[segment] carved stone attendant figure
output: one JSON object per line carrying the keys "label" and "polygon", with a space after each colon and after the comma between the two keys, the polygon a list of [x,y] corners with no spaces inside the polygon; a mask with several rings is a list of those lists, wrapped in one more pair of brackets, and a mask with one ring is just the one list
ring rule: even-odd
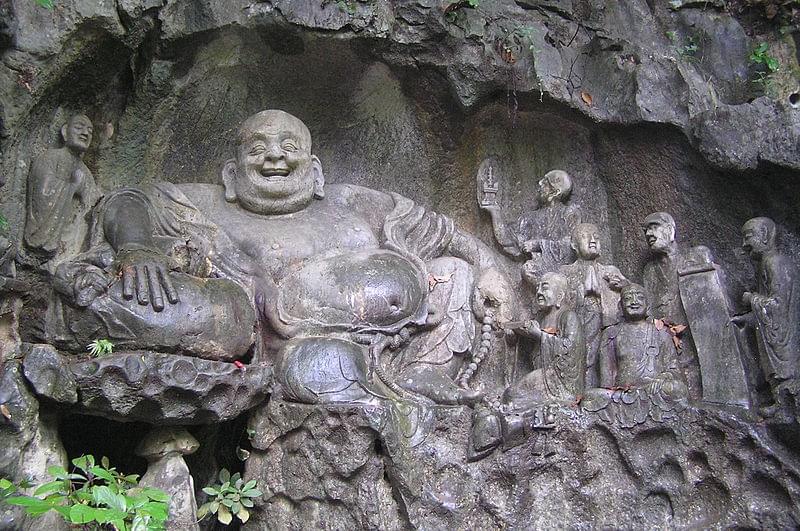
{"label": "carved stone attendant figure", "polygon": [[678,270],[679,265],[683,260],[683,255],[676,242],[676,225],[672,216],[665,212],[656,212],[646,217],[642,224],[645,238],[650,251],[650,256],[644,267],[643,276],[643,284],[652,303],[651,312],[653,317],[664,320],[672,332],[680,337],[681,343],[680,360],[689,382],[689,387],[692,395],[698,398],[701,396],[701,381],[697,353],[680,293]]}
{"label": "carved stone attendant figure", "polygon": [[537,208],[522,216],[518,223],[518,238],[522,251],[531,255],[530,263],[526,268],[541,273],[556,270],[558,266],[569,263],[574,254],[570,241],[572,231],[580,221],[580,215],[577,209],[568,203],[573,187],[572,180],[569,174],[562,170],[551,170],[538,183],[538,201]]}
{"label": "carved stone attendant figure", "polygon": [[[544,272],[553,271],[560,265],[568,263],[573,254],[570,244],[570,233],[580,220],[578,211],[567,203],[572,191],[572,180],[568,173],[562,170],[551,170],[538,182],[537,205],[518,220],[518,227],[515,233],[506,224],[502,215],[502,211],[493,198],[482,201],[478,205],[490,214],[495,236],[504,253],[514,258],[532,257],[526,265],[526,270],[530,275],[531,281],[535,283],[535,277]],[[478,174],[489,172],[485,162]],[[484,178],[484,198],[488,196],[485,176]],[[490,182],[495,183],[493,177]],[[497,188],[496,183],[492,191]]]}
{"label": "carved stone attendant figure", "polygon": [[50,149],[33,161],[28,179],[27,212],[24,241],[29,249],[49,259],[58,256],[74,255],[79,251],[88,227],[85,216],[100,198],[100,193],[93,176],[82,160],[91,142],[93,129],[91,121],[84,115],[79,114],[71,117],[61,129],[61,136],[64,143],[63,147]]}
{"label": "carved stone attendant figure", "polygon": [[743,303],[752,309],[764,373],[771,386],[776,405],[784,405],[786,391],[796,395],[796,380],[798,375],[800,360],[800,296],[796,269],[790,258],[778,250],[776,239],[776,225],[771,219],[759,216],[746,222],[742,228],[743,248],[750,256],[755,266],[756,288],[755,292],[745,292],[742,297]]}
{"label": "carved stone attendant figure", "polygon": [[517,332],[536,339],[536,349],[533,358],[541,366],[525,376],[518,382],[506,390],[504,400],[518,409],[550,400],[571,400],[583,393],[584,387],[586,356],[586,347],[581,318],[567,305],[568,283],[567,278],[558,273],[544,273],[537,286],[536,301],[539,311],[539,321],[529,321]]}
{"label": "carved stone attendant figure", "polygon": [[568,279],[571,295],[570,300],[582,320],[587,347],[586,378],[586,386],[591,387],[597,386],[597,358],[600,347],[600,338],[603,328],[617,322],[619,291],[628,281],[615,266],[600,263],[601,249],[599,229],[595,224],[581,223],[576,226],[572,233],[571,245],[578,257],[572,264],[561,266],[558,271]]}
{"label": "carved stone attendant figure", "polygon": [[623,321],[606,329],[603,334],[603,345],[600,357],[601,388],[587,389],[582,405],[584,409],[597,413],[603,419],[617,423],[623,427],[630,427],[643,422],[649,418],[660,421],[673,416],[687,407],[688,390],[677,360],[677,353],[670,333],[655,320],[648,316],[648,301],[644,287],[634,284],[630,284],[621,291],[621,305]]}
{"label": "carved stone attendant figure", "polygon": [[[59,327],[51,328],[79,345],[90,335],[112,338],[120,348],[144,348],[231,361],[253,352],[254,362],[274,361],[276,379],[285,398],[305,403],[372,402],[405,389],[443,403],[470,403],[481,397],[479,392],[459,388],[451,378],[471,345],[475,330],[473,311],[478,317],[485,307],[492,307],[497,321],[507,320],[512,310],[510,290],[486,246],[455,227],[449,218],[427,211],[405,197],[350,185],[325,186],[321,162],[312,154],[311,133],[298,118],[274,109],[249,117],[239,129],[236,156],[225,163],[222,173],[223,185],[162,183],[139,189],[123,189],[109,196],[98,211],[98,231],[91,240],[112,253],[113,265],[74,262],[59,269],[57,283],[66,302]],[[112,280],[117,269],[122,278],[103,292],[75,301],[76,288],[85,276],[101,274]],[[381,352],[414,347],[412,352],[399,350],[404,378],[397,380]],[[364,343],[369,343],[371,359],[367,360]]]}
{"label": "carved stone attendant figure", "polygon": [[603,335],[603,348],[600,361],[601,384],[603,388],[626,387],[634,387],[645,388],[650,394],[661,394],[672,397],[687,397],[687,391],[684,379],[677,362],[677,353],[670,335],[665,328],[659,328],[652,318],[648,318],[648,302],[646,293],[642,286],[631,284],[622,289],[621,302],[623,321],[607,329]]}

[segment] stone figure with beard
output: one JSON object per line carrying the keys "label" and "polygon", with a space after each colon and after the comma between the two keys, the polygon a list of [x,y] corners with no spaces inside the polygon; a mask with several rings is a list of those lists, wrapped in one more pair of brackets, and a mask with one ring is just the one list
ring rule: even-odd
{"label": "stone figure with beard", "polygon": [[[110,337],[119,348],[141,348],[229,361],[251,357],[254,362],[274,364],[276,380],[285,399],[307,403],[370,402],[393,392],[418,394],[439,403],[474,403],[482,393],[458,387],[453,380],[474,340],[475,320],[490,305],[498,322],[506,321],[512,310],[511,292],[490,251],[475,238],[456,228],[451,220],[398,195],[347,184],[325,186],[321,161],[312,153],[311,134],[302,121],[282,111],[270,110],[251,116],[240,126],[235,157],[224,163],[222,185],[161,183],[146,187],[123,189],[109,195],[99,206],[92,249],[79,259],[59,268],[56,285],[62,300],[50,313],[48,329],[52,342],[75,349],[92,337]],[[400,351],[400,367],[387,366],[380,354],[389,347]],[[372,358],[367,360],[364,343],[368,343]]]}
{"label": "stone figure with beard", "polygon": [[678,357],[687,377],[691,394],[696,398],[700,398],[702,394],[702,386],[696,348],[681,297],[678,272],[679,266],[685,259],[686,253],[679,248],[676,241],[676,225],[672,216],[665,212],[656,212],[646,217],[642,224],[645,239],[650,251],[650,256],[644,267],[643,276],[643,284],[652,303],[652,316],[665,321],[672,331],[683,330],[679,334],[681,347]]}

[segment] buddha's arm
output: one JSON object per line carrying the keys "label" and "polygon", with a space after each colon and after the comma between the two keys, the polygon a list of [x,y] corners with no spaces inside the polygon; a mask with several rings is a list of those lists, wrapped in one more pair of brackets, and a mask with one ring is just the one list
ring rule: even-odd
{"label": "buddha's arm", "polygon": [[615,384],[617,369],[615,343],[613,338],[604,334],[602,338],[601,348],[599,356],[600,370],[600,386],[606,388],[613,388]]}
{"label": "buddha's arm", "polygon": [[496,317],[499,321],[512,321],[516,307],[514,293],[510,281],[499,265],[498,261],[486,245],[476,237],[464,232],[457,228],[448,247],[449,254],[464,260],[474,266],[479,271],[474,288],[473,301],[473,309],[479,317],[482,317],[484,309],[490,307],[494,308]]}
{"label": "buddha's arm", "polygon": [[518,239],[508,227],[503,218],[502,211],[497,205],[480,206],[481,208],[489,213],[492,223],[493,231],[495,238],[500,245],[504,253],[514,258],[519,258],[523,256],[523,252],[519,244]]}
{"label": "buddha's arm", "polygon": [[103,228],[106,239],[116,252],[117,263],[123,279],[123,296],[129,300],[135,297],[141,305],[152,304],[154,310],[161,311],[164,307],[163,292],[171,304],[177,303],[179,299],[168,275],[168,258],[158,251],[153,239],[154,227],[144,195],[140,191],[131,190],[119,192],[109,199],[104,213]]}

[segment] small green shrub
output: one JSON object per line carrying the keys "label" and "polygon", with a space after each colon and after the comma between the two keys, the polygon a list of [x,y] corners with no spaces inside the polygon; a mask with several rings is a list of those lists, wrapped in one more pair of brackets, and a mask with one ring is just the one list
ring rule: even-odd
{"label": "small green shrub", "polygon": [[678,52],[682,57],[689,58],[694,58],[699,50],[699,46],[694,37],[690,36],[687,40],[687,43],[683,46],[678,48]]}
{"label": "small green shrub", "polygon": [[36,4],[37,5],[44,8],[49,9],[53,9],[54,5],[54,0],[34,0]]}
{"label": "small green shrub", "polygon": [[254,505],[253,499],[262,495],[261,491],[257,489],[257,483],[255,479],[245,483],[238,472],[232,476],[227,469],[222,469],[219,474],[219,484],[203,488],[203,492],[214,498],[203,504],[198,510],[198,519],[202,519],[211,514],[216,514],[218,521],[226,525],[231,523],[234,515],[243,523],[247,522],[250,516],[248,509]]}
{"label": "small green shrub", "polygon": [[769,53],[769,43],[763,42],[756,45],[749,57],[750,63],[758,68],[754,82],[758,84],[765,85],[769,77],[780,70],[780,65],[779,60]]}
{"label": "small green shrub", "polygon": [[99,339],[91,342],[87,347],[87,349],[92,356],[96,357],[106,355],[113,353],[114,343],[107,339]]}
{"label": "small green shrub", "polygon": [[0,502],[23,507],[29,516],[36,517],[53,510],[59,513],[65,521],[72,525],[95,531],[114,528],[118,531],[162,531],[168,515],[168,495],[161,490],[138,486],[138,475],[123,475],[110,466],[107,458],[103,457],[99,466],[92,455],[85,455],[72,460],[76,472],[70,473],[61,466],[52,466],[47,469],[53,480],[36,486],[33,495],[13,495],[21,488],[27,488],[24,484],[16,485],[6,479],[0,479]]}

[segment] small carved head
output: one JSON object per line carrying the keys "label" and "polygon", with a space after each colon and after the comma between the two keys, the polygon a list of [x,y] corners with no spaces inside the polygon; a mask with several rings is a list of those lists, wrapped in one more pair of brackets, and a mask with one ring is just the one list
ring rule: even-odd
{"label": "small carved head", "polygon": [[226,200],[239,203],[244,209],[261,214],[280,214],[296,212],[305,208],[315,198],[322,198],[324,194],[324,177],[319,159],[311,153],[311,136],[309,130],[301,120],[283,111],[277,110],[266,110],[249,117],[239,128],[236,158],[226,161],[222,173]]}
{"label": "small carved head", "polygon": [[623,315],[627,321],[634,321],[641,320],[647,317],[648,313],[648,301],[646,292],[642,286],[632,282],[622,289],[620,295],[620,303]]}
{"label": "small carved head", "polygon": [[62,138],[66,147],[79,154],[84,153],[89,147],[91,143],[93,131],[93,126],[91,120],[86,116],[82,114],[76,114],[70,118],[68,122],[62,126],[61,131]]}
{"label": "small carved head", "polygon": [[539,189],[539,200],[544,204],[551,204],[556,201],[566,202],[570,195],[572,190],[572,182],[571,178],[567,172],[562,170],[552,170],[546,174],[538,183]]}
{"label": "small carved head", "polygon": [[742,226],[742,248],[754,259],[760,259],[763,253],[774,248],[776,244],[776,225],[772,219],[764,217],[757,217],[749,220]]}
{"label": "small carved head", "polygon": [[543,273],[537,284],[536,295],[536,300],[537,306],[541,309],[560,308],[564,303],[567,295],[568,283],[568,279],[562,274],[553,272]]}
{"label": "small carved head", "polygon": [[642,224],[642,227],[648,247],[653,251],[659,253],[667,253],[674,244],[676,233],[676,225],[672,216],[665,212],[655,212],[646,217]]}
{"label": "small carved head", "polygon": [[600,231],[597,225],[589,223],[579,223],[573,230],[571,236],[571,246],[582,260],[592,260],[598,258],[601,254]]}

